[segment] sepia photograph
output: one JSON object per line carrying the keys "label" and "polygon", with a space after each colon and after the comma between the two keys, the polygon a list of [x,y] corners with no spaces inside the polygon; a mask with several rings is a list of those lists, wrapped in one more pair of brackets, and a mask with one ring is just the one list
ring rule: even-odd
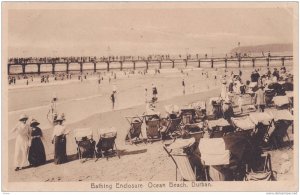
{"label": "sepia photograph", "polygon": [[2,191],[204,191],[237,191],[294,192],[299,191],[298,120],[298,2],[160,2],[2,2]]}

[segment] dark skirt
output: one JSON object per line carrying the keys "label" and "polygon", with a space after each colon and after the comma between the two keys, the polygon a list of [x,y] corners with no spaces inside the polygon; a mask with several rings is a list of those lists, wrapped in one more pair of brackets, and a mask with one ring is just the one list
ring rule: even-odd
{"label": "dark skirt", "polygon": [[61,164],[67,162],[66,145],[66,139],[65,135],[61,135],[59,136],[55,136],[54,141],[54,163],[57,164]]}
{"label": "dark skirt", "polygon": [[44,164],[45,164],[46,160],[46,158],[44,146],[41,140],[41,138],[37,137],[39,138],[36,138],[32,139],[31,145],[29,149],[29,154],[28,158],[30,165],[37,166]]}

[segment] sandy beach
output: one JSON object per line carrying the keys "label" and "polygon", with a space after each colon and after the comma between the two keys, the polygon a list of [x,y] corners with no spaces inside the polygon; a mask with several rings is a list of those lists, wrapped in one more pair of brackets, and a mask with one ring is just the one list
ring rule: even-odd
{"label": "sandy beach", "polygon": [[[203,69],[187,70],[188,75],[177,72],[167,72],[155,75],[151,74],[146,76],[136,75],[115,79],[110,83],[106,80],[99,86],[96,80],[92,78],[82,82],[71,82],[58,85],[10,88],[8,95],[9,101],[8,105],[9,111],[9,130],[14,126],[20,113],[26,113],[39,121],[44,134],[44,144],[47,156],[47,164],[34,168],[30,168],[15,172],[13,165],[13,155],[9,155],[8,164],[9,164],[8,181],[115,181],[152,181],[159,180],[170,181],[175,180],[175,165],[162,148],[164,142],[160,141],[151,144],[127,145],[124,140],[129,127],[126,116],[142,115],[145,111],[145,103],[144,88],[147,87],[151,95],[151,85],[153,81],[159,90],[159,100],[156,109],[163,115],[165,111],[164,105],[174,104],[180,106],[186,105],[198,101],[206,101],[210,98],[220,96],[220,81],[214,77],[224,73],[224,69],[213,70]],[[66,114],[66,126],[71,130],[88,127],[94,130],[113,127],[117,129],[117,145],[120,156],[107,159],[92,160],[82,163],[76,158],[76,145],[72,131],[67,137],[67,151],[69,162],[61,165],[56,165],[52,162],[54,146],[51,142],[52,127],[46,118],[50,97],[54,91],[59,98],[58,109]],[[271,151],[273,167],[275,171],[279,169],[282,162],[281,155],[285,152],[293,163],[293,150],[286,148]],[[108,97],[112,89],[112,84],[118,87],[117,102],[115,110],[111,110],[111,103]],[[277,176],[277,180],[287,180],[292,178],[293,171],[292,167],[288,172]],[[8,154],[13,154],[14,148],[14,136],[9,134]],[[243,80],[248,79],[252,68],[243,70]],[[181,82],[184,77],[186,84],[186,94],[183,96]],[[209,79],[200,73],[209,71]],[[290,139],[294,136],[289,128]],[[143,125],[143,135],[145,135],[145,126]],[[239,69],[232,69],[236,74]],[[27,101],[21,101],[20,96]]]}

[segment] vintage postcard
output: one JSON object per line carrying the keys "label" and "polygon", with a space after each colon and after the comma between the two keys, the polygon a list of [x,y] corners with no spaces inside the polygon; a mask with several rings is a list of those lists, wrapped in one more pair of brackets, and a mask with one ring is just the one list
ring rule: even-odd
{"label": "vintage postcard", "polygon": [[2,2],[2,190],[7,192],[14,191],[212,191],[236,191],[295,192],[299,190],[298,153],[298,2],[99,2]]}

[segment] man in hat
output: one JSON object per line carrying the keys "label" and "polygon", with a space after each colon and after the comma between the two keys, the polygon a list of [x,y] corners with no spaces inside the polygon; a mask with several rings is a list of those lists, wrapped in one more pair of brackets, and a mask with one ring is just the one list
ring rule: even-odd
{"label": "man in hat", "polygon": [[16,126],[12,131],[12,133],[17,133],[16,137],[15,146],[14,162],[16,169],[15,167],[15,171],[21,170],[23,168],[29,165],[28,158],[28,152],[31,142],[30,144],[30,140],[31,132],[29,124],[27,123],[28,119],[28,116],[24,114],[22,114],[19,118],[19,122]]}

